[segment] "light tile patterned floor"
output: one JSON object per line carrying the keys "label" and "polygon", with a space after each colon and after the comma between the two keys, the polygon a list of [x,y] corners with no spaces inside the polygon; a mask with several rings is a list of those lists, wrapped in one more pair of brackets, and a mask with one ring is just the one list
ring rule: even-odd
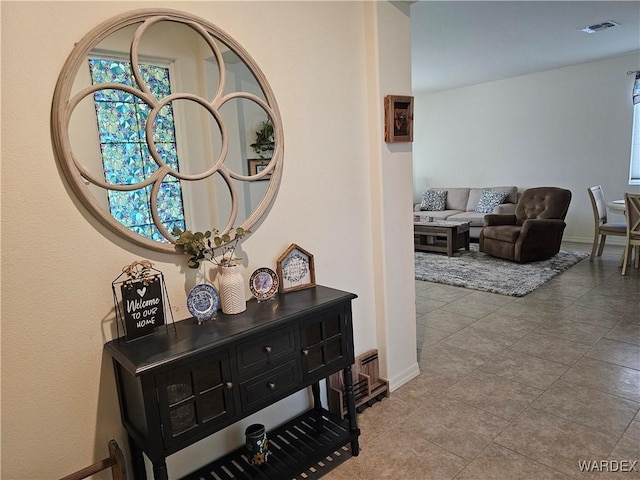
{"label": "light tile patterned floor", "polygon": [[[623,278],[617,265],[623,248],[611,246],[591,264],[588,258],[522,299],[425,282],[416,281],[418,354],[422,374],[358,416],[361,431],[361,453],[323,477],[331,480],[364,480],[383,479],[406,480],[451,479],[459,480],[608,479],[640,479],[640,271],[634,269]],[[579,461],[617,460],[598,465],[604,469],[635,470],[630,472],[580,472]],[[563,244],[565,250],[590,250],[586,244]]]}

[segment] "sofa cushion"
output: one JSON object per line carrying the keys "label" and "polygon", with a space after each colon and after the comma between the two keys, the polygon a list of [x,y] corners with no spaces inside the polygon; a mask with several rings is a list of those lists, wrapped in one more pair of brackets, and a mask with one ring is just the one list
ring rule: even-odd
{"label": "sofa cushion", "polygon": [[447,218],[447,220],[465,222],[469,222],[471,227],[484,227],[484,213],[470,212],[464,212],[454,213]]}
{"label": "sofa cushion", "polygon": [[475,209],[475,212],[482,213],[492,213],[495,207],[503,203],[509,193],[503,191],[491,190],[485,189],[482,194]]}
{"label": "sofa cushion", "polygon": [[518,194],[517,187],[513,186],[498,186],[500,187],[480,188],[470,188],[468,201],[465,210],[471,212],[475,211],[482,194],[486,190],[499,191],[506,192],[507,196],[504,201],[504,203],[511,203],[516,204],[518,200]]}
{"label": "sofa cushion", "polygon": [[420,207],[421,210],[432,211],[444,211],[447,195],[447,190],[442,190],[426,189],[423,194],[422,201]]}
{"label": "sofa cushion", "polygon": [[453,215],[460,213],[460,211],[450,210],[445,210],[443,211],[437,211],[429,212],[429,217],[430,215],[433,219],[434,220],[446,220]]}
{"label": "sofa cushion", "polygon": [[465,210],[471,212],[475,211],[479,201],[485,188],[469,188],[469,194],[468,201]]}
{"label": "sofa cushion", "polygon": [[447,210],[454,210],[465,211],[468,200],[469,192],[470,189],[465,187],[460,187],[456,188],[438,188],[438,190],[447,190],[446,207]]}

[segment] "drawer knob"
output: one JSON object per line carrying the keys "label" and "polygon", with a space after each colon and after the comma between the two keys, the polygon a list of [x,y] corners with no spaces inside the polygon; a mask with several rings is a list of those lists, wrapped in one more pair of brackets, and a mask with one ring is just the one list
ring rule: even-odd
{"label": "drawer knob", "polygon": [[276,386],[277,385],[273,382],[269,382],[267,385],[270,390],[275,390]]}
{"label": "drawer knob", "polygon": [[266,346],[265,345],[264,350],[266,354],[271,354],[272,352],[272,347],[270,346]]}
{"label": "drawer knob", "polygon": [[229,381],[225,382],[225,387],[228,389],[232,389],[233,387],[233,382]]}
{"label": "drawer knob", "polygon": [[304,349],[303,348],[302,353],[304,356],[308,356],[309,355],[309,351],[308,349]]}

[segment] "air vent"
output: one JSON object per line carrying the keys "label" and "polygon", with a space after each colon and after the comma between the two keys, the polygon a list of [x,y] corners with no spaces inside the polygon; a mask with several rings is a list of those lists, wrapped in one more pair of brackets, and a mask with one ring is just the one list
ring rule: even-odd
{"label": "air vent", "polygon": [[580,29],[582,32],[590,34],[599,32],[608,29],[618,26],[620,25],[613,21],[603,21],[605,22],[584,27]]}

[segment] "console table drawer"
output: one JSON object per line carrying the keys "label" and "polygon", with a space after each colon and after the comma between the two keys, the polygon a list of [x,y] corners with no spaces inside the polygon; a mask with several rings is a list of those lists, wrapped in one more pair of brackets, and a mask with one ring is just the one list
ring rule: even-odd
{"label": "console table drawer", "polygon": [[271,370],[259,376],[240,384],[240,392],[242,409],[250,409],[271,404],[278,398],[282,398],[292,391],[299,381],[298,374],[298,361],[292,360],[284,365]]}
{"label": "console table drawer", "polygon": [[237,346],[236,351],[239,374],[242,375],[246,373],[259,371],[268,368],[284,363],[288,359],[292,359],[295,351],[295,337],[293,329],[289,328],[279,330],[258,340],[244,342]]}

